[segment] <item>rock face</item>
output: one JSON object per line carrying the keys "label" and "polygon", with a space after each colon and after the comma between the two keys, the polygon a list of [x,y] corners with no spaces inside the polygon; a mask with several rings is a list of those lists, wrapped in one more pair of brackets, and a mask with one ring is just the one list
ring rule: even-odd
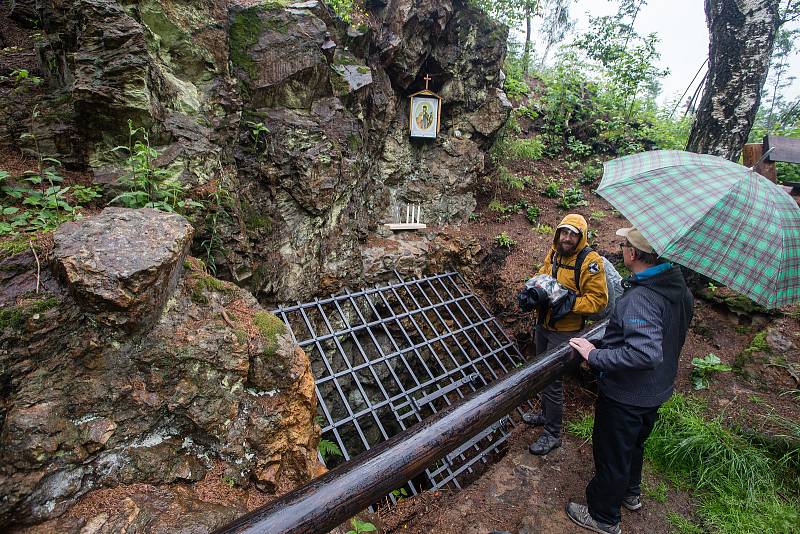
{"label": "rock face", "polygon": [[[461,0],[367,2],[360,24],[347,27],[326,4],[316,0],[247,2],[246,7],[219,0],[142,0],[134,3],[111,0],[69,0],[38,4],[44,39],[37,47],[42,74],[49,86],[46,95],[31,93],[29,105],[12,105],[21,95],[9,93],[7,125],[0,135],[15,139],[32,129],[42,151],[74,167],[89,168],[98,183],[111,187],[123,172],[122,152],[109,149],[129,143],[129,126],[146,129],[159,154],[154,163],[199,192],[210,193],[205,212],[196,215],[193,252],[200,254],[202,242],[216,244],[210,254],[220,276],[249,288],[263,303],[301,299],[317,294],[321,279],[333,290],[375,278],[362,261],[365,242],[408,203],[420,204],[427,224],[463,221],[476,204],[471,191],[485,166],[486,152],[510,108],[500,87],[506,32]],[[435,141],[409,138],[409,95],[423,88],[426,73],[432,77],[430,88],[443,96],[441,132]],[[37,118],[25,115],[34,102],[39,102]]]}
{"label": "rock face", "polygon": [[[59,516],[79,498],[92,499],[94,489],[124,487],[127,508],[102,518],[87,516],[54,525],[50,531],[79,531],[89,519],[107,527],[88,531],[110,532],[123,525],[130,532],[149,532],[156,510],[192,515],[205,506],[214,512],[205,516],[206,532],[248,509],[246,500],[233,499],[233,504],[210,505],[196,484],[220,483],[223,493],[252,485],[272,493],[307,480],[317,470],[314,384],[307,356],[288,341],[282,321],[262,310],[250,293],[206,274],[198,260],[182,258],[189,238],[188,223],[179,216],[144,210],[112,209],[59,230],[54,261],[58,275],[46,268],[40,274],[41,293],[35,293],[36,273],[33,257],[19,256],[0,265],[6,287],[18,288],[13,301],[4,300],[0,315],[0,499],[0,525],[36,523]],[[166,483],[181,483],[169,491],[155,488]],[[148,306],[161,311],[151,316],[144,313]],[[126,312],[133,318],[117,327]],[[83,247],[74,244],[79,235],[85,238]]]}
{"label": "rock face", "polygon": [[152,209],[133,210],[121,208],[106,208],[101,215],[78,222],[68,222],[59,227],[54,234],[55,248],[53,253],[56,270],[60,273],[76,299],[94,311],[99,321],[106,325],[124,325],[129,331],[150,325],[160,316],[168,296],[172,294],[182,268],[182,264],[189,247],[193,230],[187,220],[176,214],[170,214]]}

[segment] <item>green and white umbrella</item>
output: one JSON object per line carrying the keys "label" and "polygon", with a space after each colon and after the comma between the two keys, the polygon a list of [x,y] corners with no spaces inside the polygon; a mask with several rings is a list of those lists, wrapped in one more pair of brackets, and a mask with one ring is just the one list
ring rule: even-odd
{"label": "green and white umbrella", "polygon": [[718,157],[681,151],[651,151],[615,159],[604,164],[604,175],[597,191],[638,228],[661,256],[692,269],[745,295],[759,304],[769,308],[785,306],[800,299],[800,209],[794,199],[781,188],[746,167]]}

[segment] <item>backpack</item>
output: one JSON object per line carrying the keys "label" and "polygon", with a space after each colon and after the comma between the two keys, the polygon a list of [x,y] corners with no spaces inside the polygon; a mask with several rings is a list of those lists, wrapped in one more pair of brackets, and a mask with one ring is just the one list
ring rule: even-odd
{"label": "backpack", "polygon": [[[605,308],[592,315],[585,316],[588,320],[599,321],[609,318],[613,311],[617,300],[623,294],[622,277],[611,262],[606,257],[600,256],[603,262],[608,292],[608,302]],[[575,266],[565,265],[559,265],[555,260],[555,250],[551,256],[552,268],[552,276],[557,279],[557,274],[559,266],[574,270],[575,282],[575,286],[580,292],[580,279],[582,264],[587,255],[594,250],[590,246],[586,246],[577,254]]]}

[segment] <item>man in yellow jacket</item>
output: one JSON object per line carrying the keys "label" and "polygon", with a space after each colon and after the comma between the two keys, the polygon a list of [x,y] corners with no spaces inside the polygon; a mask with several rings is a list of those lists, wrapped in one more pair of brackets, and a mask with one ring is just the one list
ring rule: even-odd
{"label": "man in yellow jacket", "polygon": [[[538,355],[565,343],[583,328],[586,316],[594,314],[604,309],[608,301],[608,290],[602,256],[587,246],[588,225],[584,217],[578,214],[568,214],[556,228],[552,246],[537,274],[550,274],[565,288],[572,292],[568,302],[574,302],[566,314],[561,313],[555,314],[553,309],[549,307],[544,317],[538,317],[535,333],[535,348]],[[522,417],[525,422],[533,426],[544,425],[544,430],[536,442],[530,445],[529,450],[534,455],[544,455],[561,445],[561,435],[563,407],[563,390],[562,379],[558,378],[543,389],[540,395],[542,411],[538,413],[529,412]],[[579,271],[576,276],[576,264],[580,264]]]}

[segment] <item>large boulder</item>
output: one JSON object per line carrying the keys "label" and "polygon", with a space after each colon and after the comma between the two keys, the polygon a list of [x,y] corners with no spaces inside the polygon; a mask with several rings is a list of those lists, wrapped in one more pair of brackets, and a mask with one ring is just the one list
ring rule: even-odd
{"label": "large boulder", "polygon": [[[95,492],[104,488],[118,488],[118,496],[129,497],[128,512],[107,516],[108,532],[129,520],[129,532],[147,532],[156,511],[173,508],[181,515],[198,509],[215,483],[224,505],[204,519],[209,531],[257,502],[241,496],[241,491],[281,492],[309,479],[317,471],[314,381],[306,354],[290,342],[281,320],[262,309],[248,292],[206,274],[200,261],[182,257],[190,234],[184,219],[176,215],[113,209],[60,230],[56,240],[57,276],[45,265],[37,275],[35,258],[27,253],[2,262],[3,295],[15,294],[0,308],[0,484],[0,525],[35,523],[61,516],[76,500],[96,501]],[[182,489],[158,491],[140,485],[178,484]],[[50,530],[71,532],[74,515]],[[146,305],[161,312],[148,315]],[[118,328],[127,313],[132,317]]]}
{"label": "large boulder", "polygon": [[193,229],[187,220],[181,216],[152,209],[105,208],[100,215],[60,226],[54,234],[53,260],[56,269],[81,305],[93,311],[99,321],[107,325],[124,325],[129,331],[151,325],[160,315],[168,297],[172,294],[183,266],[183,261],[190,245]]}

